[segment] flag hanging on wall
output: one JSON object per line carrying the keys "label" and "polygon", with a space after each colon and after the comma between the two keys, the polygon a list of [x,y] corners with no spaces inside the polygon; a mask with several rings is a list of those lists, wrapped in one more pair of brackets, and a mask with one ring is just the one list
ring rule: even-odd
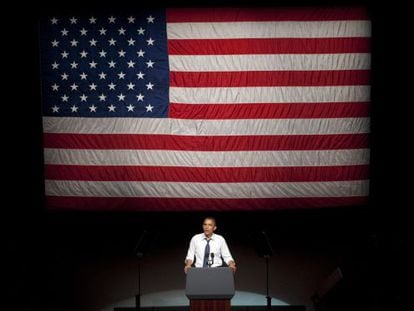
{"label": "flag hanging on wall", "polygon": [[366,204],[369,194],[369,159],[370,45],[371,25],[367,12],[362,8],[211,8],[152,10],[130,13],[125,15],[51,16],[41,20],[39,30],[41,65],[45,171],[45,193],[48,207],[56,209],[162,211],[187,211],[272,210],[286,208],[349,206]]}

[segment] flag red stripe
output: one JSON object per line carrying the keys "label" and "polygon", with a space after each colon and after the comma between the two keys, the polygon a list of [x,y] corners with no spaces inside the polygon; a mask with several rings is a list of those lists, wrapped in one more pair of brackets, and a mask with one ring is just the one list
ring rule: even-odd
{"label": "flag red stripe", "polygon": [[169,55],[213,55],[218,54],[222,55],[239,54],[310,54],[333,53],[366,53],[370,51],[370,38],[364,38],[355,37],[351,38],[272,38],[250,39],[198,39],[184,40],[172,39],[168,40]]}
{"label": "flag red stripe", "polygon": [[168,167],[144,166],[85,166],[63,165],[49,165],[45,165],[45,178],[51,180],[71,180],[94,181],[161,181],[194,182],[222,183],[227,182],[292,182],[327,181],[354,180],[364,180],[368,179],[368,165],[337,166],[317,167],[258,167],[222,168]]}
{"label": "flag red stripe", "polygon": [[369,116],[369,103],[351,102],[353,103],[309,103],[279,104],[244,104],[240,105],[236,104],[189,104],[171,103],[170,106],[169,116],[172,118],[187,119],[271,119],[328,118],[341,118],[364,117]]}
{"label": "flag red stripe", "polygon": [[316,150],[323,150],[346,149],[354,149],[365,148],[368,143],[368,134],[349,134],[327,135],[280,135],[246,136],[188,136],[166,135],[145,135],[123,134],[76,134],[44,133],[44,148],[78,149],[135,149],[158,150],[218,151],[238,151],[261,150]]}
{"label": "flag red stripe", "polygon": [[318,21],[341,20],[368,20],[367,10],[363,7],[343,7],[321,8],[280,8],[190,8],[168,9],[166,16],[167,23],[186,22],[230,22],[253,21]]}
{"label": "flag red stripe", "polygon": [[170,72],[170,85],[174,87],[241,87],[248,86],[252,87],[256,86],[260,87],[271,86],[329,86],[352,85],[369,85],[370,81],[370,70],[338,70],[336,71],[254,71],[232,72]]}
{"label": "flag red stripe", "polygon": [[132,198],[124,197],[120,198],[106,197],[63,197],[50,196],[46,197],[48,205],[51,209],[94,210],[100,210],[113,211],[120,210],[125,211],[129,210],[134,211],[207,211],[221,211],[250,210],[254,211],[267,210],[273,210],[290,208],[333,207],[359,205],[363,205],[368,203],[368,197],[361,196],[351,197],[346,197],[286,198],[256,199],[204,199],[182,198]]}

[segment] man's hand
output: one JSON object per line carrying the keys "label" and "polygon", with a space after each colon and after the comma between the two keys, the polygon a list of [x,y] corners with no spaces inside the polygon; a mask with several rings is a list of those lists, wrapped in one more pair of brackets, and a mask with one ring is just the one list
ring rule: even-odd
{"label": "man's hand", "polygon": [[234,272],[232,273],[235,273],[237,269],[236,266],[236,265],[234,261],[230,261],[228,264],[229,268]]}
{"label": "man's hand", "polygon": [[193,261],[189,259],[186,259],[184,263],[185,263],[184,271],[187,275],[188,270],[191,268]]}

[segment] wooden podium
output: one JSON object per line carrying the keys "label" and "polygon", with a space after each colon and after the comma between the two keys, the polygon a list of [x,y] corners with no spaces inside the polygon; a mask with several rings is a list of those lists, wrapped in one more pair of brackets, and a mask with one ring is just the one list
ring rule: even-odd
{"label": "wooden podium", "polygon": [[234,276],[232,270],[226,267],[221,267],[217,268],[192,268],[187,272],[185,293],[190,300],[190,311],[231,311],[230,299],[235,295],[234,280]]}

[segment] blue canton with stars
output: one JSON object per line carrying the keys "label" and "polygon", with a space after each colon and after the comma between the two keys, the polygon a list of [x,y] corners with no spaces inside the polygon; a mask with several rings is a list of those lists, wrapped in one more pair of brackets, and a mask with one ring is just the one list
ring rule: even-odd
{"label": "blue canton with stars", "polygon": [[40,21],[40,36],[43,116],[88,117],[167,117],[169,100],[169,71],[167,47],[165,12],[159,11],[148,12],[123,16],[54,16]]}

